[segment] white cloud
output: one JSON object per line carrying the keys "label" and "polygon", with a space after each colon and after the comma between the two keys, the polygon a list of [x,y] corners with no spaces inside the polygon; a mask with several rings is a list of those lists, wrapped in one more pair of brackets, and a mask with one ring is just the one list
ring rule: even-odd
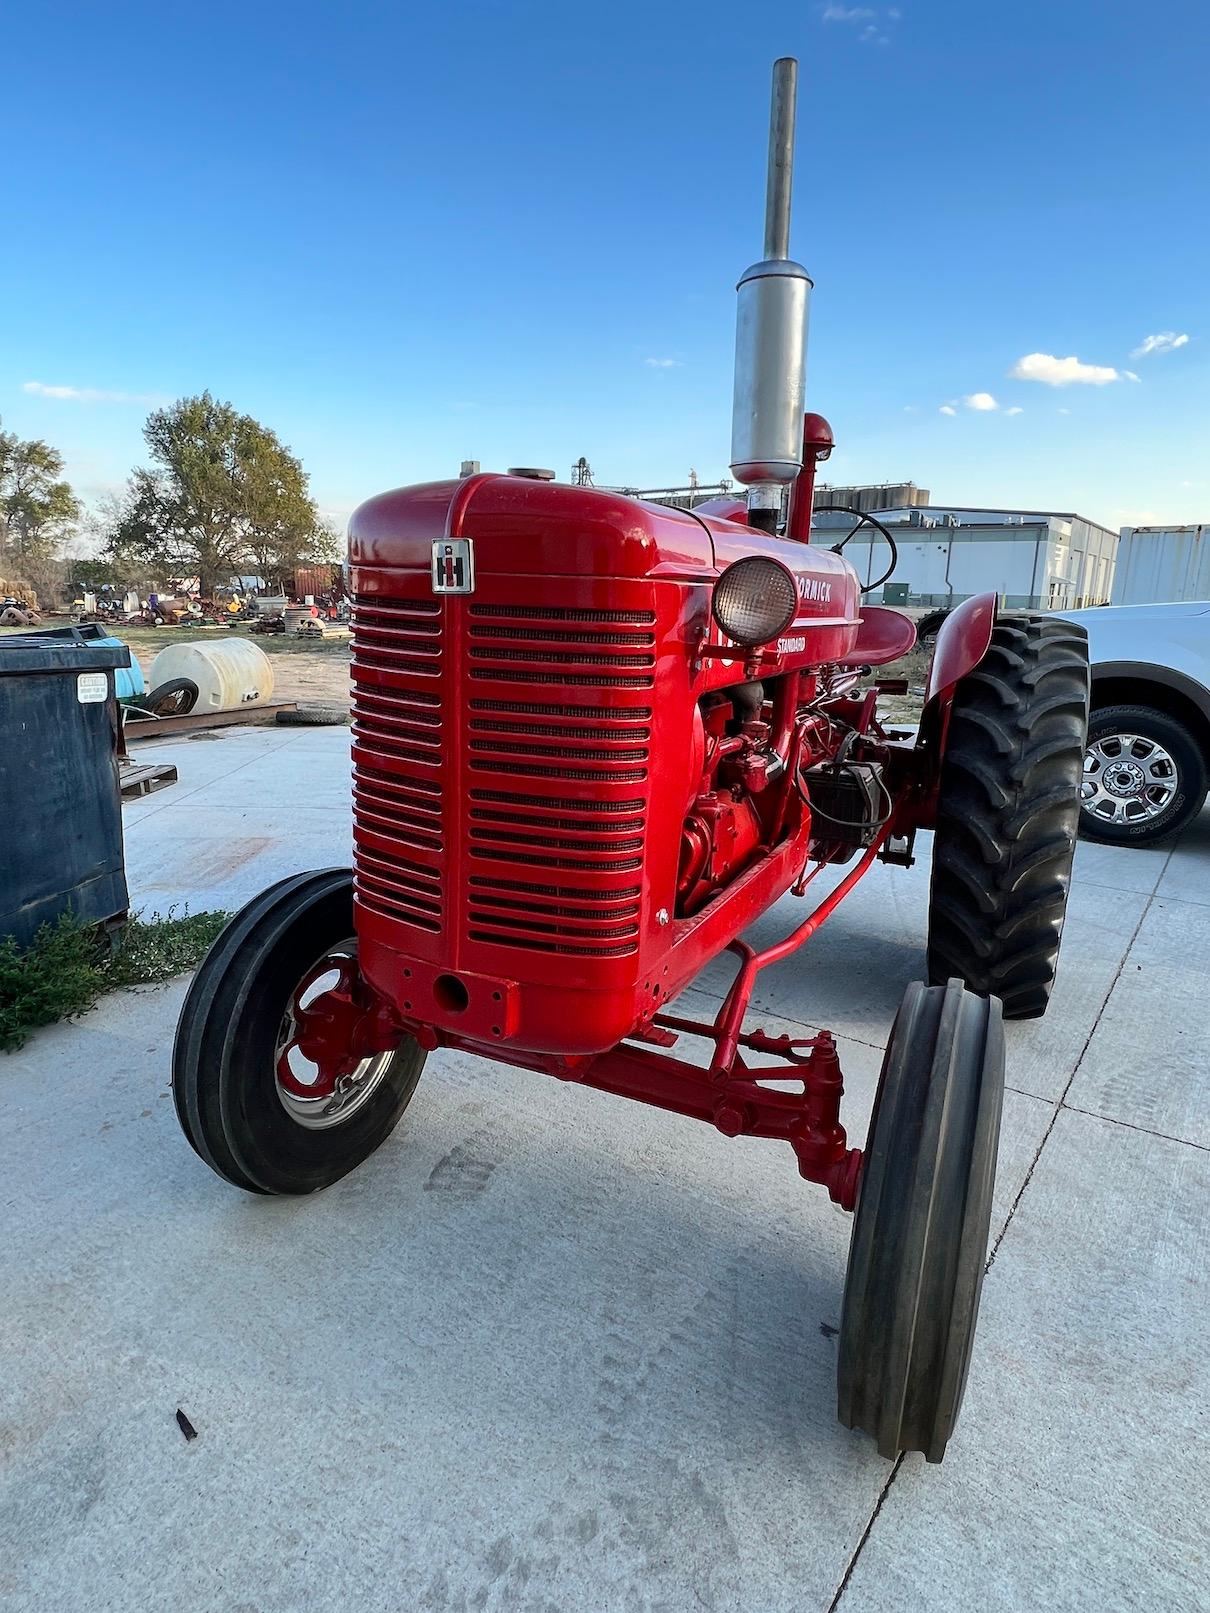
{"label": "white cloud", "polygon": [[908,412],[912,413],[917,412],[917,406],[913,405],[903,406],[903,412]]}
{"label": "white cloud", "polygon": [[957,413],[957,410],[949,404],[941,405],[938,411],[943,415],[954,417]]}
{"label": "white cloud", "polygon": [[160,403],[164,400],[154,395],[131,394],[115,391],[47,384],[36,381],[23,382],[23,391],[29,394],[57,400],[90,403],[136,404],[144,405]]}
{"label": "white cloud", "polygon": [[1102,385],[1120,380],[1120,374],[1115,368],[1085,363],[1074,356],[1061,358],[1048,354],[1037,352],[1022,356],[1009,373],[1012,378],[1038,382],[1057,387],[1076,383]]}
{"label": "white cloud", "polygon": [[967,408],[979,412],[988,412],[996,410],[999,406],[994,396],[986,392],[978,392],[965,396],[963,400]]}
{"label": "white cloud", "polygon": [[1057,408],[1057,413],[1065,416],[1070,415],[1071,411],[1069,408],[1063,407]]}
{"label": "white cloud", "polygon": [[1154,354],[1165,354],[1187,345],[1190,339],[1189,334],[1167,331],[1146,336],[1137,348],[1132,351],[1130,356],[1138,358]]}
{"label": "white cloud", "polygon": [[1021,406],[1012,406],[1005,410],[1006,416],[1016,416],[1022,414],[1024,411]]}
{"label": "white cloud", "polygon": [[891,42],[887,28],[893,28],[902,15],[898,8],[878,8],[862,6],[847,6],[835,0],[829,0],[820,13],[823,23],[836,23],[854,28],[860,41],[867,44],[886,45]]}
{"label": "white cloud", "polygon": [[644,361],[647,366],[659,369],[667,369],[675,367],[683,367],[682,361],[671,358],[647,357]]}
{"label": "white cloud", "polygon": [[1122,373],[1125,378],[1132,382],[1139,382],[1141,379],[1139,375],[1132,371],[1128,370],[1123,370]]}

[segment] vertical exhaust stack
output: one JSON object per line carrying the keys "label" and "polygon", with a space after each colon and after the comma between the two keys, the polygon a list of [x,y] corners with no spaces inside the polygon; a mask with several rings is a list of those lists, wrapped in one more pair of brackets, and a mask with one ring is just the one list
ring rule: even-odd
{"label": "vertical exhaust stack", "polygon": [[796,111],[797,61],[783,57],[774,63],[768,165],[764,258],[746,271],[737,285],[738,296],[731,469],[737,481],[749,486],[750,523],[766,530],[775,530],[785,485],[793,482],[801,469],[805,394],[805,358],[809,296],[812,284],[805,268],[788,257]]}

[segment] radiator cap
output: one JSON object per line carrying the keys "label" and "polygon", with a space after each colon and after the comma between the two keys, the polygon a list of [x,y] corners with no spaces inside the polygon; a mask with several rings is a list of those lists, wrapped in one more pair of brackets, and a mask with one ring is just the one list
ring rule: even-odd
{"label": "radiator cap", "polygon": [[554,470],[541,468],[527,467],[510,467],[507,472],[508,475],[548,482],[553,482],[556,474]]}

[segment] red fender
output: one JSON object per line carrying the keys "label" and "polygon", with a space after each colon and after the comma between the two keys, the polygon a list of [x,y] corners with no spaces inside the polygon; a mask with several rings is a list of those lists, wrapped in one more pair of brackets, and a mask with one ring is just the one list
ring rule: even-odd
{"label": "red fender", "polygon": [[941,760],[944,751],[955,690],[958,683],[979,664],[988,650],[997,613],[998,597],[994,592],[971,597],[960,604],[947,616],[939,631],[926,687],[926,697],[918,734],[916,748],[924,790],[916,822],[923,827],[931,827],[934,821]]}
{"label": "red fender", "polygon": [[994,593],[975,595],[964,601],[947,616],[939,631],[926,689],[925,715],[934,702],[948,709],[956,684],[980,662],[990,645],[998,604],[998,596]]}

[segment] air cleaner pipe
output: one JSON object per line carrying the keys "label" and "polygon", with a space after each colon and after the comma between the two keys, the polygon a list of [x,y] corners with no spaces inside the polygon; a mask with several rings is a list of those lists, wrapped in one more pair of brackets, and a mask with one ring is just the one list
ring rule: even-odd
{"label": "air cleaner pipe", "polygon": [[767,181],[764,256],[766,260],[788,259],[796,124],[797,62],[795,58],[782,58],[774,62]]}
{"label": "air cleaner pipe", "polygon": [[788,257],[795,121],[797,62],[783,57],[774,64],[766,193],[765,258],[747,269],[737,285],[738,294],[731,469],[737,480],[750,487],[750,523],[768,530],[776,529],[785,484],[795,481],[802,464],[802,426],[805,392],[805,353],[810,279],[805,269]]}

